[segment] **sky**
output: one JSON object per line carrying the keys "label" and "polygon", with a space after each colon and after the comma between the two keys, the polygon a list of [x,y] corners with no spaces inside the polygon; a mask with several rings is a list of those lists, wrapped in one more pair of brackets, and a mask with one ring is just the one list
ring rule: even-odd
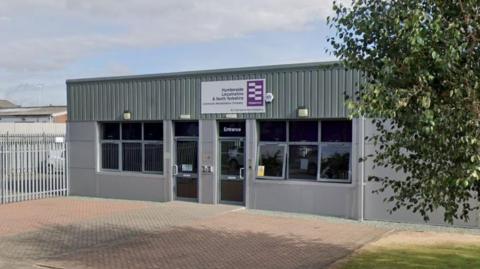
{"label": "sky", "polygon": [[8,99],[22,106],[53,105],[66,105],[66,79],[90,77],[145,74],[208,69],[335,60],[325,49],[329,48],[326,38],[333,33],[326,24],[326,17],[331,14],[332,0],[80,0],[0,0],[0,99]]}

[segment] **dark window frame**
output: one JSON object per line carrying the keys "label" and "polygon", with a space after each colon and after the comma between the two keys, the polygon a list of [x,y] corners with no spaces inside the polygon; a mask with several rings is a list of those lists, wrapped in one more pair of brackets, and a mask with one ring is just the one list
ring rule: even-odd
{"label": "dark window frame", "polygon": [[[353,148],[353,138],[354,140],[353,131],[353,121],[345,119],[336,119],[332,120],[320,120],[319,140],[318,173],[318,181],[320,182],[339,183],[343,183],[347,184],[352,183],[352,168],[353,160],[352,156]],[[336,146],[342,146],[349,147],[349,169],[347,179],[336,179],[322,178],[322,172],[321,174],[322,169],[321,162],[323,153],[322,148],[329,145]],[[323,123],[328,122],[334,121],[349,121],[351,125],[351,136],[350,134],[351,141],[347,142],[346,141],[340,142],[323,142],[322,134],[323,128]]]}
{"label": "dark window frame", "polygon": [[[161,171],[150,171],[145,169],[145,145],[153,144],[162,146],[162,156],[164,157],[164,133],[162,128],[162,140],[145,140],[144,133],[144,123],[161,123],[164,129],[164,122],[160,121],[156,121],[154,122],[103,122],[99,123],[100,130],[99,141],[100,146],[99,157],[99,165],[100,171],[113,172],[135,173],[140,174],[154,174],[163,175],[165,167],[164,166],[164,158],[161,159]],[[123,157],[123,143],[137,143],[141,144],[141,171],[130,171],[124,170]],[[103,168],[102,159],[102,153],[101,148],[104,143],[117,144],[118,146],[118,155],[119,169],[113,169]],[[141,123],[141,135],[140,140],[136,139],[136,140],[123,139],[122,128],[123,123]],[[103,139],[103,123],[117,123],[119,127],[119,140]]]}
{"label": "dark window frame", "polygon": [[[311,143],[303,143],[293,142],[288,144],[287,145],[287,158],[286,169],[287,171],[285,179],[293,180],[312,181],[318,181],[319,177],[319,170],[320,172],[319,165],[319,157],[320,153],[318,144],[310,142]],[[315,178],[314,179],[308,178],[295,177],[295,176],[291,177],[290,174],[290,158],[292,155],[290,151],[290,146],[301,146],[316,147],[317,149],[316,163],[317,167],[316,169]]]}
{"label": "dark window frame", "polygon": [[[255,178],[261,180],[284,180],[312,182],[337,183],[341,183],[352,184],[352,151],[353,141],[347,142],[322,142],[322,123],[329,120],[310,120],[317,123],[318,132],[317,133],[318,137],[317,141],[290,141],[290,123],[296,121],[309,121],[304,119],[300,120],[271,120],[274,121],[281,121],[286,122],[286,141],[261,141],[261,129],[258,130],[257,135],[258,146],[257,147],[257,157],[255,173]],[[335,145],[349,147],[349,164],[348,179],[336,179],[322,178],[322,169],[321,165],[322,155],[322,148],[329,145]],[[317,159],[316,178],[313,179],[290,177],[290,146],[316,146],[317,150]],[[285,149],[283,168],[283,172],[281,177],[263,176],[258,176],[258,168],[260,164],[260,146],[267,144],[282,145]],[[353,122],[345,119],[336,119],[332,121],[349,121],[352,125],[351,131],[353,132]],[[259,128],[261,120],[256,124]],[[353,134],[352,135],[352,141],[353,139]]]}
{"label": "dark window frame", "polygon": [[[120,168],[121,163],[120,156],[120,145],[118,142],[110,140],[104,140],[102,141],[101,141],[99,149],[99,164],[101,169],[107,171],[118,171]],[[103,145],[107,145],[106,144],[112,145],[116,145],[117,147],[117,164],[118,168],[117,169],[111,168],[104,168],[103,165]]]}
{"label": "dark window frame", "polygon": [[[271,120],[267,121],[262,121],[258,122],[257,126],[259,130],[258,132],[258,136],[257,140],[260,141],[264,142],[281,143],[286,143],[288,140],[288,135],[289,137],[288,130],[288,121],[276,120]],[[285,139],[283,140],[261,140],[261,133],[262,127],[261,129],[261,124],[266,122],[270,122],[285,123],[284,129],[284,133]]]}
{"label": "dark window frame", "polygon": [[[183,120],[179,121],[174,121],[173,124],[173,133],[174,137],[178,138],[187,137],[199,137],[200,131],[200,125],[198,121],[194,121],[188,120],[184,121]],[[184,126],[188,124],[193,124],[191,125],[195,128],[194,131],[194,135],[186,134],[181,134],[179,133],[181,129],[180,127],[186,127]],[[189,131],[187,130],[181,130],[184,131]]]}
{"label": "dark window frame", "polygon": [[[144,172],[144,156],[143,143],[138,140],[122,140],[122,150],[120,156],[121,154],[121,167],[123,172],[133,173],[137,173]],[[140,170],[126,170],[125,167],[125,152],[124,150],[126,149],[125,144],[139,144],[140,146]]]}
{"label": "dark window frame", "polygon": [[[319,169],[318,174],[319,172],[319,177],[318,181],[322,182],[326,182],[347,183],[351,183],[352,167],[352,143],[342,142],[324,142],[320,144],[319,159],[319,166],[318,164]],[[323,147],[325,147],[326,146],[338,146],[347,148],[348,146],[349,158],[349,162],[348,175],[346,179],[344,177],[343,179],[339,178],[322,178],[322,167],[321,163],[323,152]]]}
{"label": "dark window frame", "polygon": [[[256,178],[266,179],[283,180],[284,180],[287,173],[286,164],[288,161],[287,155],[288,149],[287,143],[283,142],[279,143],[271,142],[260,142],[258,143],[257,156],[257,162],[256,169],[257,167],[255,174]],[[267,146],[269,145],[273,145],[278,146],[283,148],[282,169],[282,175],[278,177],[276,176],[258,176],[258,168],[260,165],[260,150],[262,146]]]}
{"label": "dark window frame", "polygon": [[[316,120],[289,120],[286,125],[287,127],[287,159],[286,168],[287,172],[286,173],[285,180],[296,180],[307,181],[311,182],[318,181],[319,175],[319,158],[320,152],[318,144],[319,144],[320,138],[320,121]],[[298,177],[290,177],[290,156],[291,158],[290,150],[290,146],[316,146],[317,148],[317,168],[316,175],[315,179],[302,178]],[[314,122],[316,123],[317,131],[317,141],[290,141],[290,124],[296,121],[309,121]]]}
{"label": "dark window frame", "polygon": [[[120,134],[120,130],[121,126],[119,122],[106,122],[101,124],[100,134],[100,138],[103,140],[110,140],[115,141],[120,139],[121,138]],[[104,130],[106,125],[117,125],[117,130],[116,135],[117,133],[118,138],[111,138],[113,139],[105,138],[104,135]]]}
{"label": "dark window frame", "polygon": [[[122,141],[139,141],[143,140],[144,136],[144,124],[141,122],[123,122],[125,123],[120,123],[121,128],[120,126],[121,133],[120,131],[121,136],[120,137]],[[139,138],[133,139],[123,137],[127,134],[128,136],[128,132],[126,132],[124,133],[125,130],[124,129],[125,125],[139,125],[140,131],[140,132],[138,135]],[[130,135],[134,134],[135,133],[130,133]]]}

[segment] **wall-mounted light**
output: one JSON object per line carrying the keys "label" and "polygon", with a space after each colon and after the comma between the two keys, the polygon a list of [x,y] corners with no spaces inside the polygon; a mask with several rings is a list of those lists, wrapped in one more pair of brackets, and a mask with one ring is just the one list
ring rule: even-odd
{"label": "wall-mounted light", "polygon": [[309,112],[308,108],[307,108],[303,106],[302,107],[298,107],[297,110],[297,117],[307,117],[309,116]]}
{"label": "wall-mounted light", "polygon": [[131,118],[131,112],[127,110],[126,109],[123,113],[123,119],[126,120],[130,120]]}

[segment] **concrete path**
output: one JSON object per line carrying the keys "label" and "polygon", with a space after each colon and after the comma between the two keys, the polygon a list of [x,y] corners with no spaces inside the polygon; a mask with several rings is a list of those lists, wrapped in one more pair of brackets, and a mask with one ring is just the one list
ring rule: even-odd
{"label": "concrete path", "polygon": [[226,205],[206,205],[180,202],[156,203],[72,197],[74,198],[59,198],[4,205],[0,205],[0,268],[143,268],[326,268],[334,262],[347,256],[365,244],[382,236],[388,230],[365,225],[350,223],[342,223],[319,219],[308,219],[283,215],[264,214]]}

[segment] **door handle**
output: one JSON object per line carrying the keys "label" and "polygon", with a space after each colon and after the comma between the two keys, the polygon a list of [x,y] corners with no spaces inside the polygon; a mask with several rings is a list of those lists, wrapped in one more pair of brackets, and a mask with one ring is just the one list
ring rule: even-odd
{"label": "door handle", "polygon": [[173,165],[172,168],[173,171],[172,172],[174,176],[178,175],[178,165]]}
{"label": "door handle", "polygon": [[245,167],[244,169],[243,167],[239,169],[239,177],[240,179],[244,179],[243,173],[245,169]]}

